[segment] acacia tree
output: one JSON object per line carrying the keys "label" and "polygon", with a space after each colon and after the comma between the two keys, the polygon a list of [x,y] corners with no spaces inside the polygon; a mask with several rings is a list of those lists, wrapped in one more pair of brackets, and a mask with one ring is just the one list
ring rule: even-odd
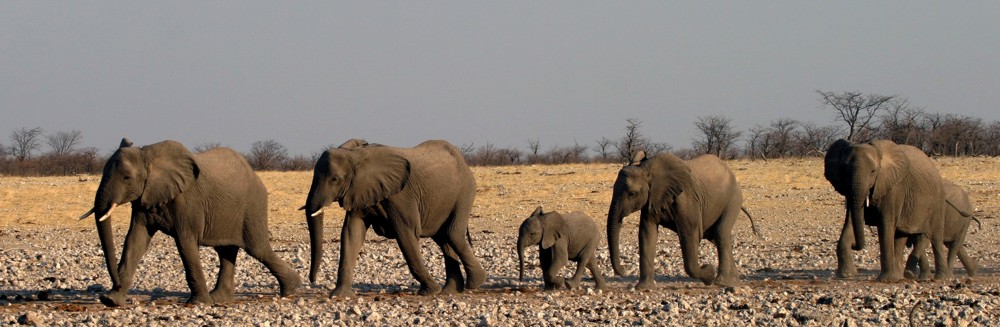
{"label": "acacia tree", "polygon": [[257,141],[252,144],[250,153],[246,155],[247,160],[254,169],[259,171],[276,170],[283,168],[285,163],[288,159],[287,150],[282,144],[272,139],[272,140]]}
{"label": "acacia tree", "polygon": [[699,117],[695,124],[701,134],[699,139],[695,139],[692,144],[695,151],[705,154],[712,154],[724,159],[731,156],[730,152],[731,147],[742,134],[742,132],[736,130],[732,125],[731,119],[717,115],[704,116]]}
{"label": "acacia tree", "polygon": [[887,96],[876,94],[863,94],[860,92],[844,92],[839,94],[832,92],[826,92],[819,90],[815,91],[820,95],[820,101],[824,103],[824,108],[831,107],[836,111],[835,118],[847,124],[847,140],[856,142],[873,135],[868,131],[870,122],[877,116],[875,115],[889,106],[890,101],[896,98],[896,96]]}
{"label": "acacia tree", "polygon": [[611,153],[610,152],[610,148],[612,145],[613,141],[605,137],[600,138],[602,139],[597,140],[595,145],[592,148],[598,157],[601,162],[609,162]]}
{"label": "acacia tree", "polygon": [[72,153],[80,142],[82,141],[82,132],[79,130],[73,130],[68,132],[62,131],[47,135],[45,143],[51,148],[51,153],[58,156]]}
{"label": "acacia tree", "polygon": [[22,126],[20,129],[16,129],[11,132],[10,137],[12,143],[10,150],[11,154],[19,161],[24,161],[30,158],[31,154],[39,148],[41,144],[41,137],[44,132],[43,128],[37,127],[29,129]]}
{"label": "acacia tree", "polygon": [[624,136],[614,145],[621,159],[626,162],[631,160],[636,153],[641,150],[645,150],[650,142],[648,139],[643,136],[639,130],[642,124],[640,120],[633,118],[626,119],[626,135]]}

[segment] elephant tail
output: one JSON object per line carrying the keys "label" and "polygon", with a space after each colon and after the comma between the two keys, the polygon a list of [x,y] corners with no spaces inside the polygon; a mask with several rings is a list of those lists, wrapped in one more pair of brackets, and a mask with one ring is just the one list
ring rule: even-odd
{"label": "elephant tail", "polygon": [[961,216],[966,217],[972,217],[972,213],[964,210],[960,208],[950,200],[946,198],[946,203],[949,205],[958,212]]}
{"label": "elephant tail", "polygon": [[473,246],[472,241],[471,234],[468,229],[467,229],[466,233],[467,239],[469,243],[470,247]]}
{"label": "elephant tail", "polygon": [[974,220],[977,224],[977,232],[980,231],[981,231],[982,227],[981,221],[977,218],[974,216],[970,216],[970,219]]}
{"label": "elephant tail", "polygon": [[758,229],[752,216],[748,210],[745,206],[741,206],[741,209],[744,214],[746,214],[749,219],[751,223],[751,227],[754,234],[759,237],[763,237],[762,236]]}

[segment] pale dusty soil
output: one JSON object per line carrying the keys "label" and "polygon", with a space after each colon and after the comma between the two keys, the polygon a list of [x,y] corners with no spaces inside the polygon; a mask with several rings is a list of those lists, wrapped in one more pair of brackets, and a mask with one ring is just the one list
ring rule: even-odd
{"label": "pale dusty soil", "polygon": [[[471,222],[472,236],[477,253],[490,277],[483,289],[458,296],[419,297],[395,243],[369,233],[354,281],[360,297],[347,299],[325,297],[335,280],[342,209],[330,208],[326,224],[328,242],[322,279],[290,299],[275,299],[276,283],[259,263],[241,254],[237,277],[238,302],[212,306],[179,305],[189,293],[171,238],[158,234],[137,275],[129,307],[108,310],[95,301],[102,287],[110,287],[91,219],[75,220],[91,206],[100,176],[37,178],[0,177],[0,262],[4,262],[0,284],[0,324],[25,319],[48,324],[289,324],[367,324],[490,325],[532,324],[553,325],[607,323],[618,325],[651,324],[747,325],[830,324],[882,325],[913,322],[919,325],[938,323],[988,325],[1000,320],[1000,176],[999,158],[935,159],[943,176],[968,190],[984,227],[968,237],[968,251],[978,259],[982,276],[967,279],[959,264],[953,281],[874,283],[878,268],[876,237],[869,232],[867,249],[855,255],[862,276],[849,280],[833,279],[835,243],[843,222],[842,199],[823,178],[821,159],[800,159],[728,162],[742,185],[746,205],[764,236],[759,238],[751,234],[749,221],[742,215],[735,228],[737,262],[744,284],[732,290],[703,285],[684,274],[675,234],[661,229],[658,249],[657,288],[650,292],[629,291],[637,273],[637,213],[627,218],[622,239],[628,277],[610,277],[606,246],[600,248],[599,258],[611,289],[596,293],[587,275],[583,290],[539,292],[541,272],[532,264],[524,282],[518,282],[514,241],[518,224],[537,206],[565,212],[578,210],[592,216],[602,229],[619,164],[543,166],[473,167],[479,188]],[[272,246],[306,279],[308,271],[308,238],[302,213],[296,209],[303,204],[311,179],[311,172],[281,173],[260,173],[270,192]],[[424,242],[424,260],[434,275],[444,280],[440,252],[429,240]],[[214,251],[203,249],[203,265],[213,283],[217,261]],[[119,243],[127,229],[128,206],[115,212]],[[703,241],[701,263],[715,263],[715,248]],[[536,251],[529,251],[529,263],[537,263]]]}

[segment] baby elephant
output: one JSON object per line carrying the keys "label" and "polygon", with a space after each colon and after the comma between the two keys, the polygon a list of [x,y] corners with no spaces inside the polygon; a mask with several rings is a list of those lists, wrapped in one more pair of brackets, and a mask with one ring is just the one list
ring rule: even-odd
{"label": "baby elephant", "polygon": [[[585,268],[589,268],[598,289],[604,289],[604,281],[595,254],[598,244],[598,230],[596,225],[590,217],[581,212],[573,212],[563,215],[555,211],[543,213],[542,207],[538,207],[521,225],[517,242],[519,263],[519,280],[523,281],[524,271],[524,249],[530,245],[535,244],[539,245],[540,266],[543,270],[544,290],[550,290],[563,287],[574,288],[580,283]],[[560,270],[570,260],[577,261],[577,270],[570,280],[564,282],[564,278],[559,275]]]}
{"label": "baby elephant", "polygon": [[[972,215],[974,208],[966,192],[961,187],[946,181],[942,184],[945,197],[945,207],[943,239],[948,251],[948,258],[947,269],[954,267],[956,257],[962,262],[969,277],[976,276],[978,272],[978,266],[976,260],[967,254],[964,247],[966,237],[971,221],[975,220],[981,229],[980,221]],[[908,239],[908,245],[913,245],[913,250],[910,254],[906,263],[905,275],[909,278],[930,279],[929,262],[926,255],[926,249],[929,244],[928,237],[919,236]]]}

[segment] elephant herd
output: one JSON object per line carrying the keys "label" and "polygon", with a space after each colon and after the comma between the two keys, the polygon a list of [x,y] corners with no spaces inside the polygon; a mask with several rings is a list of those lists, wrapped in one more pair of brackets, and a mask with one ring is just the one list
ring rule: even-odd
{"label": "elephant herd", "polygon": [[[106,306],[124,305],[139,262],[156,231],[164,232],[175,240],[191,293],[188,303],[215,303],[233,300],[235,263],[239,248],[264,264],[278,281],[281,296],[293,295],[301,284],[300,275],[274,253],[268,240],[267,189],[241,154],[223,147],[195,154],[176,141],[165,141],[137,148],[124,138],[116,152],[108,159],[92,207],[81,219],[94,215],[106,265],[113,287],[99,299]],[[367,229],[396,242],[413,277],[419,282],[421,295],[451,294],[479,288],[488,277],[470,245],[469,221],[476,190],[476,180],[458,148],[444,141],[427,141],[412,148],[399,148],[352,140],[319,155],[303,210],[307,220],[311,246],[309,281],[316,284],[324,246],[323,223],[325,208],[335,202],[346,211],[341,232],[337,280],[331,296],[351,296],[353,276]],[[865,244],[864,225],[877,226],[881,264],[880,281],[894,282],[906,277],[930,278],[926,248],[931,245],[935,260],[934,279],[950,278],[955,258],[961,259],[970,275],[976,273],[976,263],[964,252],[964,238],[972,217],[972,206],[962,188],[942,180],[930,159],[916,148],[885,141],[855,144],[840,139],[829,147],[825,160],[825,176],[845,200],[845,221],[837,249],[839,278],[857,274],[849,250],[861,250]],[[732,229],[741,212],[749,217],[754,233],[758,233],[734,175],[722,160],[709,154],[685,161],[669,153],[648,157],[641,152],[619,171],[608,212],[606,233],[612,268],[618,276],[623,275],[619,237],[623,218],[639,210],[639,277],[636,289],[652,288],[658,227],[663,226],[678,234],[686,274],[709,285],[734,286],[740,281],[734,261]],[[523,279],[525,247],[538,244],[545,289],[578,287],[585,270],[589,268],[597,288],[604,288],[604,280],[595,254],[600,238],[595,220],[580,212],[544,212],[540,206],[521,225],[516,245]],[[442,249],[446,271],[445,285],[439,285],[426,269],[420,250],[420,238],[430,238]],[[109,218],[117,206],[131,202],[132,213],[120,260],[116,256],[114,237]],[[219,274],[214,289],[208,290],[198,253],[199,246],[213,247],[219,256]],[[718,268],[710,264],[698,265],[698,248],[702,238],[713,242],[718,252]],[[569,260],[577,261],[577,272],[567,281],[558,272]],[[903,268],[902,252],[906,244],[915,247]]]}

